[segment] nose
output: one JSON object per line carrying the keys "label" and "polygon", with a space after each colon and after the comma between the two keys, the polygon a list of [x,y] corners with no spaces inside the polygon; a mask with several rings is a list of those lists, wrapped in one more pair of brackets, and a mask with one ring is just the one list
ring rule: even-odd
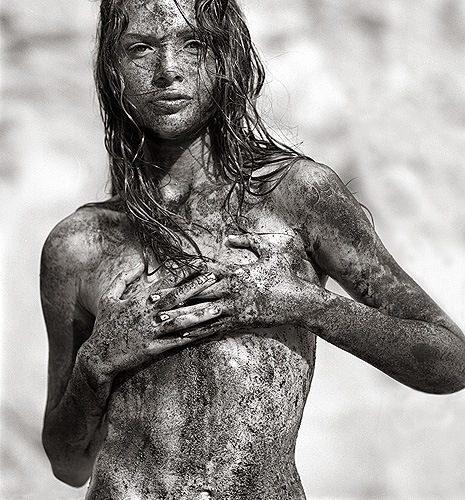
{"label": "nose", "polygon": [[179,60],[174,50],[169,47],[164,47],[159,52],[153,78],[153,84],[158,87],[163,88],[168,87],[174,83],[172,82],[182,82],[184,78],[179,67]]}

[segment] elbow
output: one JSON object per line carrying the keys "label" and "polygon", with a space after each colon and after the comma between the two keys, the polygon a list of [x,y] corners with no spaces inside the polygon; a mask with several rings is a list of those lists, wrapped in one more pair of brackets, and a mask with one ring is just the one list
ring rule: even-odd
{"label": "elbow", "polygon": [[425,393],[432,394],[445,395],[455,393],[465,388],[465,367],[456,370],[451,367],[443,367],[443,369],[436,369],[432,374],[430,370],[423,372],[423,376],[419,377],[414,384],[409,384],[413,388]]}
{"label": "elbow", "polygon": [[416,366],[416,383],[412,387],[423,392],[434,394],[451,394],[459,391],[465,388],[465,344],[461,342],[454,345],[450,345],[442,349],[424,344],[418,344],[412,350]]}
{"label": "elbow", "polygon": [[52,465],[52,470],[55,477],[62,482],[72,487],[79,488],[85,485],[89,478],[88,475],[79,474],[74,471],[67,470],[63,470],[60,466]]}
{"label": "elbow", "polygon": [[444,382],[442,383],[428,384],[424,384],[412,385],[411,387],[425,393],[430,394],[444,395],[451,394],[455,393],[465,388],[465,382],[456,383]]}
{"label": "elbow", "polygon": [[460,377],[448,375],[447,377],[442,377],[441,379],[432,381],[418,390],[431,394],[446,395],[455,393],[465,388],[465,380],[464,376]]}
{"label": "elbow", "polygon": [[59,480],[72,487],[79,488],[85,485],[90,476],[90,472],[87,467],[83,467],[76,463],[76,461],[66,456],[66,454],[62,448],[58,449],[48,440],[46,435],[43,435],[42,440],[43,446],[51,465],[54,476]]}

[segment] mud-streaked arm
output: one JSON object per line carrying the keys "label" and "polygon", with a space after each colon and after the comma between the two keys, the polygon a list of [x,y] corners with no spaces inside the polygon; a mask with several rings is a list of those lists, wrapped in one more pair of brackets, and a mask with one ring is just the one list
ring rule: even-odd
{"label": "mud-streaked arm", "polygon": [[[465,388],[465,337],[457,326],[426,293],[396,262],[383,245],[359,204],[334,172],[328,167],[310,162],[303,162],[291,172],[280,190],[280,201],[294,218],[305,240],[308,253],[319,268],[339,283],[356,301],[325,291],[315,291],[315,286],[309,286],[303,306],[302,322],[320,337],[368,362],[402,383],[422,391],[434,393],[449,393]],[[314,307],[323,300],[324,307]]]}

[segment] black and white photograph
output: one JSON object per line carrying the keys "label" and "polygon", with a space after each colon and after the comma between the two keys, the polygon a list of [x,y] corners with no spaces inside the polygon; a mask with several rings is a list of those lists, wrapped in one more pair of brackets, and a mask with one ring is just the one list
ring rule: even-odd
{"label": "black and white photograph", "polygon": [[1,499],[14,500],[458,500],[465,498],[465,5],[459,0],[5,0],[0,7],[0,202]]}

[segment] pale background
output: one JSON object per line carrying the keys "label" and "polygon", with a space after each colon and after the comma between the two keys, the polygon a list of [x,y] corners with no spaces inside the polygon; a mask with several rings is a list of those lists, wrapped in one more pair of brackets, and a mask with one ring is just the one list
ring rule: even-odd
{"label": "pale background", "polygon": [[[346,182],[355,177],[349,186],[373,212],[378,232],[395,257],[463,328],[465,324],[465,9],[464,0],[249,0],[246,8],[255,40],[267,63],[269,87],[262,102],[270,122],[285,128],[289,137],[298,136],[305,153],[332,166]],[[7,0],[1,8],[3,59],[3,99],[1,129],[0,208],[1,305],[3,401],[2,417],[3,499],[82,499],[85,489],[75,490],[54,480],[40,443],[40,430],[45,397],[47,346],[38,293],[38,271],[41,245],[53,226],[82,203],[105,198],[106,161],[91,71],[94,26],[98,4],[85,0]],[[429,396],[404,387],[362,362],[320,341],[317,353],[316,373],[300,434],[297,453],[299,469],[309,498],[346,499],[465,499],[465,392],[449,396]]]}

